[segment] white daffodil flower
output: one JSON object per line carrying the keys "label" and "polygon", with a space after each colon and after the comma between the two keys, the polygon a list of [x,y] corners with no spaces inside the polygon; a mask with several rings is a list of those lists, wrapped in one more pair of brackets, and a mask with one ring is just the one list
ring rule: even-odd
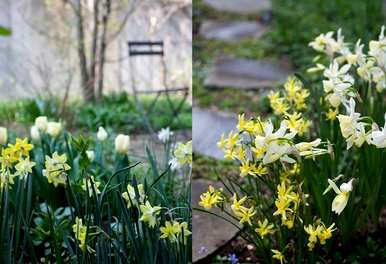
{"label": "white daffodil flower", "polygon": [[385,122],[384,126],[380,131],[379,129],[375,131],[371,132],[370,139],[370,143],[374,145],[378,148],[386,148],[386,113],[385,116]]}
{"label": "white daffodil flower", "polygon": [[169,127],[165,128],[162,128],[158,133],[158,138],[161,142],[165,143],[168,142],[173,134],[173,133],[170,129]]}
{"label": "white daffodil flower", "polygon": [[334,181],[330,179],[328,179],[329,186],[325,191],[323,194],[325,194],[331,189],[333,189],[337,195],[334,199],[332,203],[332,211],[339,215],[340,215],[346,206],[351,192],[353,188],[352,183],[354,179],[352,179],[349,181],[345,183],[341,184],[340,188],[338,188]]}

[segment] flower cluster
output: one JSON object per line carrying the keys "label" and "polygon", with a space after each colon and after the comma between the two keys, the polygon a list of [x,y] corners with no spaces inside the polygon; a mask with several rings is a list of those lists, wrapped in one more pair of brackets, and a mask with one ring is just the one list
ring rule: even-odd
{"label": "flower cluster", "polygon": [[53,184],[56,187],[60,185],[61,185],[65,186],[67,181],[67,173],[71,168],[67,163],[67,158],[66,154],[59,155],[57,152],[54,152],[52,156],[53,157],[46,156],[45,161],[45,169],[43,169],[43,176],[47,177],[48,182]]}
{"label": "flower cluster", "polygon": [[[325,79],[323,83],[324,90],[326,94],[325,99],[329,103],[330,107],[327,114],[327,119],[332,120],[338,118],[342,134],[347,143],[347,149],[349,149],[354,145],[361,148],[364,142],[374,145],[378,148],[386,148],[386,135],[384,129],[379,129],[379,126],[368,117],[361,117],[360,113],[355,112],[356,98],[359,98],[358,91],[354,88],[355,80],[353,76],[356,74],[357,78],[368,84],[369,88],[367,94],[371,96],[371,85],[374,84],[377,92],[382,92],[386,87],[386,38],[384,34],[384,27],[382,27],[378,40],[371,40],[368,45],[369,50],[367,54],[363,53],[364,43],[363,45],[359,39],[356,44],[354,50],[350,50],[350,44],[345,42],[340,29],[337,33],[337,39],[333,38],[334,32],[329,32],[326,34],[322,34],[309,44],[316,50],[326,54],[330,60],[329,68],[319,63],[309,71],[323,70]],[[343,105],[347,113],[338,115],[340,105]]]}
{"label": "flower cluster", "polygon": [[61,133],[63,129],[63,127],[62,123],[58,122],[48,121],[48,118],[45,116],[40,116],[35,119],[35,123],[30,129],[31,138],[35,141],[39,141],[41,137],[41,134],[47,134],[54,138],[58,137]]}
{"label": "flower cluster", "polygon": [[300,136],[308,132],[311,122],[303,118],[301,111],[306,109],[306,100],[309,95],[309,91],[303,87],[303,85],[301,81],[294,77],[289,77],[284,85],[284,92],[271,92],[268,97],[270,102],[271,107],[274,111],[275,114],[286,119],[288,127],[295,132]]}
{"label": "flower cluster", "polygon": [[179,223],[178,221],[174,221],[170,222],[171,221],[166,221],[164,226],[160,227],[161,234],[160,238],[163,239],[167,239],[171,242],[173,243],[178,242],[180,237],[181,237],[184,244],[186,244],[187,238],[191,235],[191,231],[189,231],[187,222],[183,222]]}
{"label": "flower cluster", "polygon": [[28,139],[23,139],[17,138],[15,144],[8,144],[8,146],[1,149],[0,164],[1,165],[0,172],[0,189],[7,187],[14,184],[14,178],[20,175],[21,179],[25,179],[28,174],[32,173],[32,169],[37,163],[30,161],[30,152],[33,148],[32,144],[28,143]]}
{"label": "flower cluster", "polygon": [[191,140],[185,143],[185,144],[180,142],[176,144],[173,154],[173,157],[169,162],[170,165],[172,170],[175,170],[187,165],[191,167],[192,165],[192,142]]}
{"label": "flower cluster", "polygon": [[326,244],[326,240],[330,239],[332,236],[332,232],[336,230],[334,227],[335,225],[334,223],[332,224],[327,228],[324,224],[324,223],[319,220],[318,220],[314,223],[304,227],[305,232],[309,235],[308,242],[307,246],[310,251],[312,251],[318,241],[322,245]]}

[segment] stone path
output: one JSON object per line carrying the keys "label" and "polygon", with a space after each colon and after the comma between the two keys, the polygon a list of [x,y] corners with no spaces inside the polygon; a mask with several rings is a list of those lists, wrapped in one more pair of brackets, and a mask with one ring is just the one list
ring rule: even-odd
{"label": "stone path", "polygon": [[226,22],[210,21],[206,21],[201,24],[200,30],[200,34],[207,39],[213,39],[231,42],[235,42],[239,41],[244,38],[258,38],[264,34],[267,30],[266,26],[256,21],[232,21]]}
{"label": "stone path", "polygon": [[197,153],[215,158],[220,160],[223,159],[223,153],[217,146],[217,144],[223,132],[226,134],[235,129],[237,123],[237,119],[236,115],[232,115],[220,112],[216,112],[199,108],[193,107],[193,151]]}
{"label": "stone path", "polygon": [[259,13],[263,11],[267,11],[271,9],[271,2],[268,0],[203,0],[204,3],[215,9],[219,11],[223,11],[241,14],[252,14]]}
{"label": "stone path", "polygon": [[209,88],[218,88],[231,87],[237,89],[254,89],[274,86],[278,83],[284,82],[291,72],[289,66],[284,63],[279,64],[275,63],[271,60],[251,60],[225,57],[227,58],[218,58],[215,62],[213,66],[209,71],[206,77],[204,84]]}
{"label": "stone path", "polygon": [[[230,240],[237,236],[238,230],[235,226],[220,218],[203,212],[194,211],[193,217],[192,222],[193,220],[193,262],[199,261],[212,254],[220,247],[226,244]],[[199,207],[198,203],[200,199],[200,194],[206,191],[209,185],[216,187],[223,187],[221,183],[217,183],[207,180],[200,179],[192,181],[192,207],[195,208]],[[217,208],[210,211],[219,214],[220,212]],[[228,219],[230,217],[222,215]]]}

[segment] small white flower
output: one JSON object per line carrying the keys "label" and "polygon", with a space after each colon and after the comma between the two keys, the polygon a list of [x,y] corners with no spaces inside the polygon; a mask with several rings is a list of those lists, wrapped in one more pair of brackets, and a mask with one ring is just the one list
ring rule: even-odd
{"label": "small white flower", "polygon": [[332,203],[332,211],[339,215],[340,215],[346,206],[349,198],[350,192],[352,191],[353,187],[352,185],[353,179],[346,183],[341,184],[340,188],[339,189],[333,180],[328,179],[329,186],[324,193],[324,194],[328,192],[331,188],[334,190],[337,195],[334,199]]}
{"label": "small white flower", "polygon": [[35,119],[35,126],[40,130],[38,131],[45,132],[47,131],[48,124],[48,120],[46,116],[40,116]]}
{"label": "small white flower", "polygon": [[161,142],[165,143],[168,142],[173,134],[173,132],[169,130],[171,129],[168,127],[166,128],[162,128],[158,133],[158,138]]}
{"label": "small white flower", "polygon": [[91,162],[94,161],[95,157],[95,152],[91,150],[87,150],[86,153],[88,158]]}
{"label": "small white flower", "polygon": [[40,134],[39,130],[36,125],[32,125],[34,126],[31,126],[30,131],[30,133],[32,140],[37,141],[41,140],[40,139]]}
{"label": "small white flower", "polygon": [[47,127],[47,132],[50,136],[55,137],[56,137],[61,133],[62,129],[62,124],[59,122],[48,122]]}
{"label": "small white flower", "polygon": [[374,145],[378,148],[386,148],[386,113],[385,116],[385,122],[384,127],[380,130],[378,129],[372,132],[371,131],[370,139],[370,143]]}
{"label": "small white flower", "polygon": [[106,131],[103,127],[99,127],[98,130],[97,135],[97,139],[100,141],[105,141],[107,139],[108,135]]}
{"label": "small white flower", "polygon": [[115,148],[117,153],[122,154],[127,154],[129,150],[130,144],[130,137],[127,135],[119,134],[115,139]]}

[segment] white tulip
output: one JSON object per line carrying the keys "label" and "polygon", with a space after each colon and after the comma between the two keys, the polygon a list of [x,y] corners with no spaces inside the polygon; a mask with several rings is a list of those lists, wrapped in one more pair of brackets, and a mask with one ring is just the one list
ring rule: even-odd
{"label": "white tulip", "polygon": [[86,151],[86,153],[88,158],[91,162],[94,161],[95,157],[95,152],[91,150],[90,150]]}
{"label": "white tulip", "polygon": [[55,137],[56,137],[61,133],[62,129],[62,124],[59,122],[48,122],[47,127],[47,132],[50,136]]}
{"label": "white tulip", "polygon": [[30,133],[32,140],[37,141],[41,140],[40,139],[40,134],[39,130],[36,125],[33,125],[30,129]]}
{"label": "white tulip", "polygon": [[48,120],[46,116],[40,116],[35,119],[35,126],[40,130],[38,131],[46,132],[48,127]]}
{"label": "white tulip", "polygon": [[97,135],[97,139],[100,141],[105,141],[107,139],[108,135],[106,131],[103,127],[99,127],[98,130]]}
{"label": "white tulip", "polygon": [[119,134],[115,139],[115,147],[116,151],[120,154],[127,154],[129,150],[130,142],[130,137],[127,135]]}
{"label": "white tulip", "polygon": [[8,137],[7,128],[3,127],[0,127],[0,144],[3,145],[7,143],[8,139]]}

